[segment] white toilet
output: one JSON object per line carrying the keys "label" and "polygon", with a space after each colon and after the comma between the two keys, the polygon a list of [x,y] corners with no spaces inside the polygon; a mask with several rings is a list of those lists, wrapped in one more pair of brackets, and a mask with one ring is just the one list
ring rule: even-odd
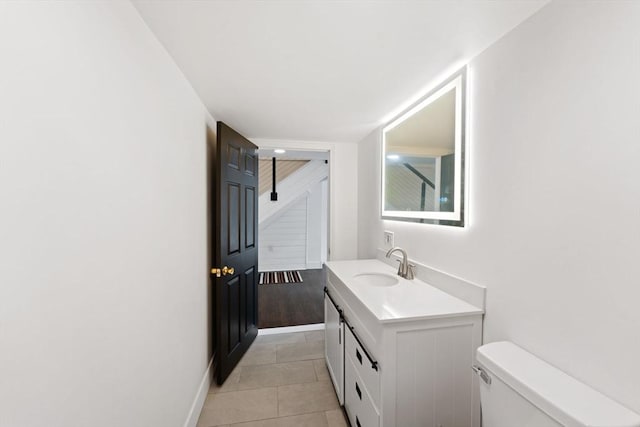
{"label": "white toilet", "polygon": [[495,342],[480,347],[477,351],[478,364],[473,368],[480,376],[480,391],[483,427],[640,427],[640,416],[512,343],[508,342]]}

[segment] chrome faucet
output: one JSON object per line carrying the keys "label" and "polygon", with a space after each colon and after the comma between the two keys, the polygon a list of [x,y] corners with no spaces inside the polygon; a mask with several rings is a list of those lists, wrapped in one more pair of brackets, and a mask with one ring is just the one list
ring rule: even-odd
{"label": "chrome faucet", "polygon": [[402,277],[409,280],[413,280],[415,275],[414,271],[415,265],[409,263],[408,260],[407,254],[405,250],[399,247],[394,247],[389,250],[386,254],[386,258],[390,258],[393,253],[397,251],[400,251],[403,257],[401,261],[399,260],[400,263],[397,274]]}

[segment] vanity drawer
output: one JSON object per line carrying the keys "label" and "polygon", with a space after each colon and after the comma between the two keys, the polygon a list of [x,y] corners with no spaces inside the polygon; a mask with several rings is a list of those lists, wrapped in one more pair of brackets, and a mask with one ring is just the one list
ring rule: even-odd
{"label": "vanity drawer", "polygon": [[359,343],[351,327],[345,327],[345,353],[352,361],[356,371],[362,382],[369,392],[376,407],[379,407],[380,397],[380,376],[376,361],[372,360],[373,356],[368,354]]}
{"label": "vanity drawer", "polygon": [[356,369],[354,361],[348,355],[345,359],[345,408],[352,427],[379,427],[379,414],[376,408],[373,404],[371,397]]}

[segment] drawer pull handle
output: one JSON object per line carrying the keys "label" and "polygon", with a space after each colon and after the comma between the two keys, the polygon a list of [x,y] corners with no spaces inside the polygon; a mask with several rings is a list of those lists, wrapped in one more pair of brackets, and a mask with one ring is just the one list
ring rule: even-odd
{"label": "drawer pull handle", "polygon": [[361,365],[362,365],[362,356],[359,351],[360,350],[356,349],[356,356]]}
{"label": "drawer pull handle", "polygon": [[357,382],[355,384],[356,393],[357,393],[360,400],[362,400],[362,394]]}
{"label": "drawer pull handle", "polygon": [[[371,368],[378,372],[379,369],[378,362],[372,359],[371,355],[369,353],[366,348],[362,343],[355,332],[355,328],[349,324],[349,322],[345,320],[345,323],[352,333],[352,335],[356,341],[360,348],[362,348],[364,353],[367,357],[369,361],[371,364]],[[362,364],[361,355],[359,358],[361,364]]]}
{"label": "drawer pull handle", "polygon": [[357,416],[356,417],[356,425],[357,427],[361,427],[361,425]]}

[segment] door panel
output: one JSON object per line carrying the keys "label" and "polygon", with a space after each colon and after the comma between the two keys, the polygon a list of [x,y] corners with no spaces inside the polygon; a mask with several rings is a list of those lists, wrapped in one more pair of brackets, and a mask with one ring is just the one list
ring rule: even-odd
{"label": "door panel", "polygon": [[218,122],[217,130],[216,195],[214,208],[216,216],[216,251],[212,273],[217,272],[220,277],[214,274],[212,278],[215,285],[215,318],[217,370],[217,383],[222,384],[247,350],[257,335],[257,277],[258,253],[257,236],[258,206],[256,189],[258,185],[257,166],[257,147],[222,122]]}
{"label": "door panel", "polygon": [[257,157],[254,155],[250,153],[245,152],[245,170],[244,168],[245,174],[246,174],[250,176],[255,176],[256,174],[256,169],[258,164],[257,161]]}
{"label": "door panel", "polygon": [[241,231],[240,226],[241,212],[240,189],[240,185],[234,184],[229,184],[228,187],[228,240],[229,238],[228,247],[228,254],[233,254],[240,251],[240,237]]}
{"label": "door panel", "polygon": [[[257,312],[257,295],[256,288],[252,286],[247,286],[246,289],[245,311],[246,313],[246,332],[251,325],[257,325],[257,318],[254,316]],[[257,282],[258,278],[256,272],[256,268],[252,267],[245,272],[245,283],[252,283]]]}
{"label": "door panel", "polygon": [[227,150],[228,154],[228,166],[237,170],[239,170],[240,169],[239,165],[240,153],[240,147],[233,145],[229,145]]}
{"label": "door panel", "polygon": [[257,199],[255,188],[251,187],[245,187],[245,218],[246,216],[245,225],[245,248],[253,248],[255,245],[255,230],[254,224],[257,216],[256,207],[256,203],[253,202]]}
{"label": "door panel", "polygon": [[240,311],[239,309],[241,304],[240,291],[240,279],[237,275],[227,283],[229,299],[228,301],[229,311],[229,348],[231,351],[240,343],[241,335],[239,326],[240,316]]}

